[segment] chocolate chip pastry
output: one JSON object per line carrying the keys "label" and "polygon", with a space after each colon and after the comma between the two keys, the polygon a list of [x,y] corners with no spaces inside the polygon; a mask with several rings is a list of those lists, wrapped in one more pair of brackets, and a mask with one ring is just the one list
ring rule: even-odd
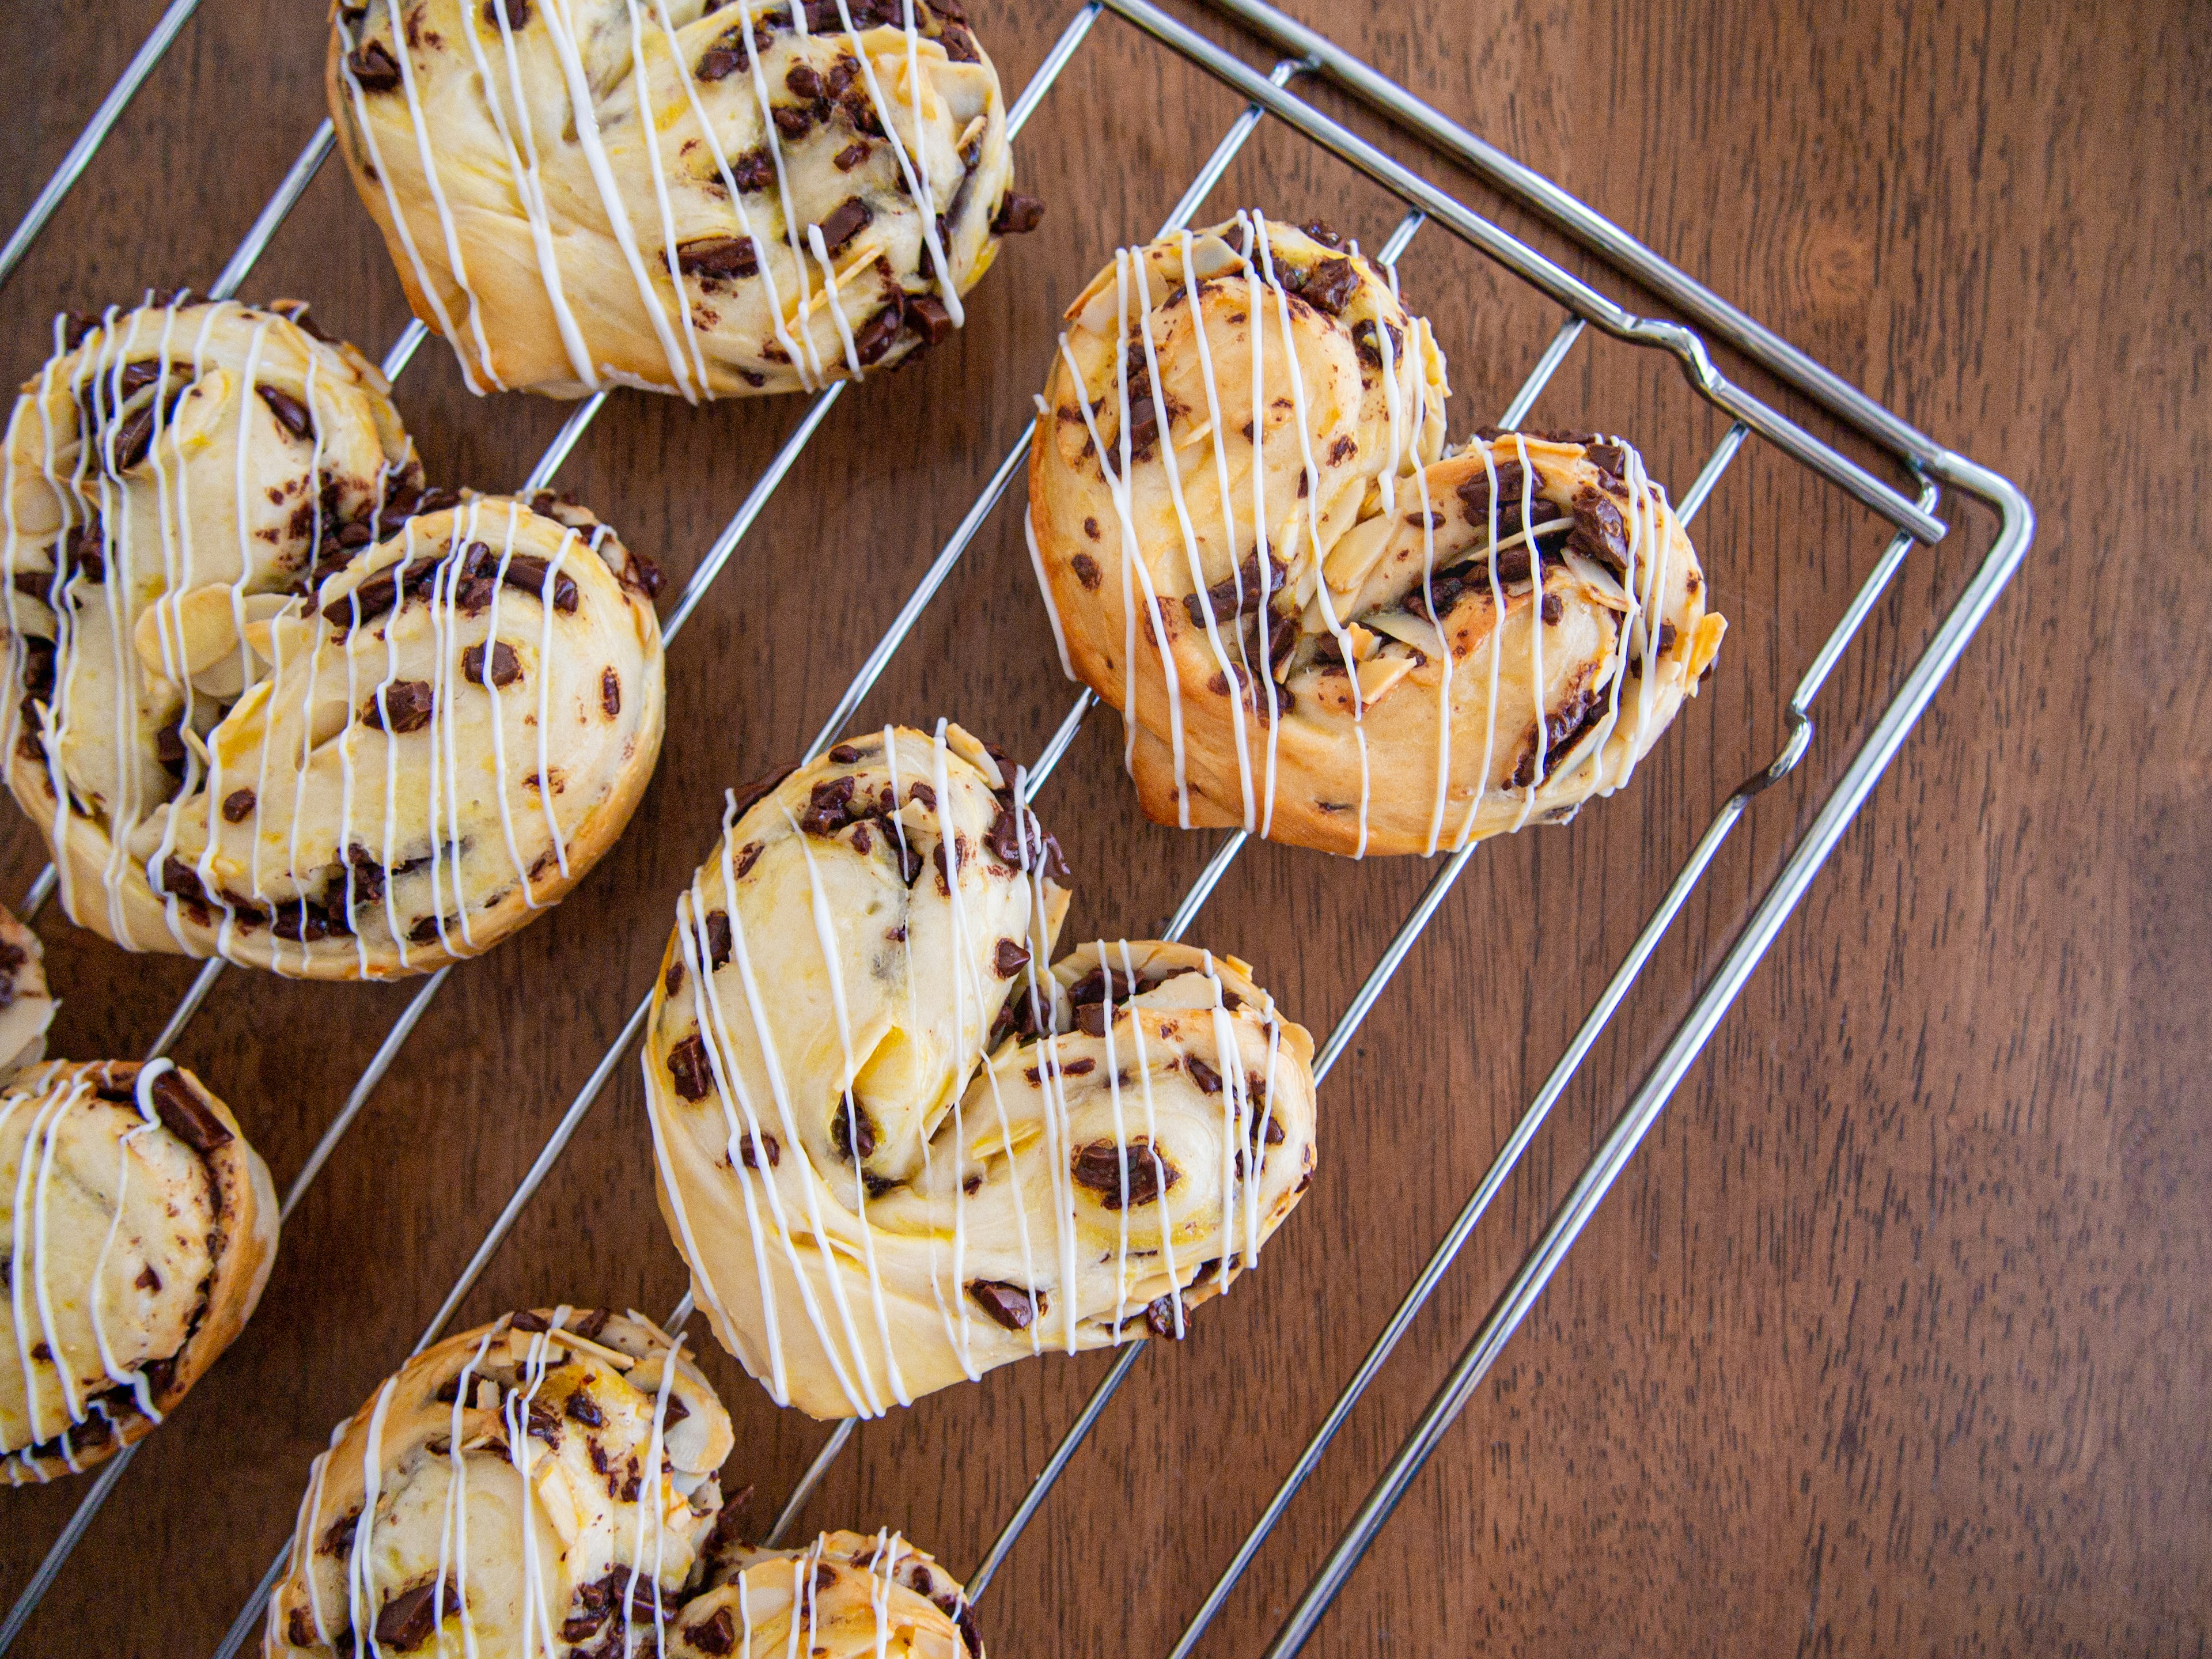
{"label": "chocolate chip pastry", "polygon": [[473,390],[524,389],[568,398],[620,384],[704,398],[811,389],[899,362],[962,324],[962,297],[990,267],[1000,234],[1032,228],[1042,205],[1012,191],[1006,116],[997,75],[954,0],[801,0],[775,5],[691,0],[337,0],[326,78],[340,149],[386,241],[416,316],[452,343]]}
{"label": "chocolate chip pastry", "polygon": [[380,1387],[313,1463],[284,1577],[270,1597],[263,1651],[267,1656],[431,1652],[499,1659],[548,1659],[665,1651],[665,1635],[703,1573],[702,1554],[722,1503],[717,1473],[734,1445],[729,1417],[710,1385],[673,1338],[641,1316],[563,1308],[515,1313],[419,1352]]}
{"label": "chocolate chip pastry", "polygon": [[1269,838],[1342,854],[1431,853],[1537,822],[1564,822],[1586,799],[1620,788],[1711,665],[1723,631],[1684,528],[1631,445],[1591,434],[1484,432],[1464,447],[1444,441],[1445,366],[1427,322],[1407,311],[1385,276],[1324,225],[1303,229],[1241,213],[1234,222],[1119,252],[1072,306],[1037,421],[1030,465],[1030,533],[1063,665],[1124,714],[1127,762],[1148,817],[1187,827],[1239,825]]}
{"label": "chocolate chip pastry", "polygon": [[3,605],[16,690],[0,714],[9,785],[52,849],[66,913],[121,945],[228,959],[313,978],[392,978],[481,952],[562,896],[618,836],[650,776],[662,734],[664,689],[653,568],[583,510],[542,493],[533,502],[428,489],[379,373],[352,349],[319,338],[289,310],[175,301],[68,323],[63,346],[18,398],[8,430]]}
{"label": "chocolate chip pastry", "polygon": [[0,1454],[9,1485],[40,1482],[99,1463],[151,1431],[243,1328],[264,1289],[277,1241],[277,1206],[268,1172],[226,1105],[191,1073],[159,1060],[147,1064],[47,1062],[18,1073],[0,1086],[0,1224],[8,1237],[7,1297],[0,1301]]}
{"label": "chocolate chip pastry", "polygon": [[795,1652],[819,1659],[983,1659],[984,1650],[960,1583],[896,1534],[861,1534],[840,1531],[820,1535],[805,1550],[757,1550],[742,1546],[714,1553],[707,1586],[685,1605],[664,1650],[672,1659],[777,1659]]}
{"label": "chocolate chip pastry", "polygon": [[651,1012],[644,1062],[662,1208],[716,1334],[777,1400],[820,1418],[870,1415],[1049,1347],[1076,1352],[1149,1333],[1180,1337],[1194,1305],[1225,1291],[1308,1186],[1316,1152],[1311,1044],[1235,957],[1159,942],[1092,942],[1047,968],[1068,899],[1051,874],[1059,850],[1021,801],[1015,767],[955,726],[933,737],[900,727],[849,739],[726,811],[724,841],[684,896]]}
{"label": "chocolate chip pastry", "polygon": [[42,946],[35,933],[5,908],[0,906],[0,1079],[44,1057],[46,1031],[58,1006],[49,992],[44,969]]}

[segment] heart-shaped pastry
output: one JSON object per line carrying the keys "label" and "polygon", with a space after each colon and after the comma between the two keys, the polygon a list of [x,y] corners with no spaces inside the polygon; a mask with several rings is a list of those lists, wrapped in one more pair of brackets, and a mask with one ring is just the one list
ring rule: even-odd
{"label": "heart-shaped pastry", "polygon": [[962,297],[990,266],[1001,234],[1033,228],[1042,204],[1013,193],[1006,111],[997,76],[952,0],[796,0],[775,6],[672,0],[338,0],[333,9],[327,88],[340,150],[385,238],[416,315],[452,343],[472,390],[526,389],[565,397],[623,384],[708,398],[808,389],[890,365],[939,340],[963,320]]}
{"label": "heart-shaped pastry", "polygon": [[194,1076],[164,1060],[146,1064],[46,1062],[18,1073],[0,1087],[0,1228],[7,1237],[9,1296],[0,1299],[0,1463],[10,1485],[44,1480],[100,1462],[151,1431],[243,1328],[264,1289],[276,1244],[278,1209],[268,1171],[226,1105]]}
{"label": "heart-shaped pastry", "polygon": [[380,374],[352,349],[318,338],[288,313],[235,304],[166,302],[79,326],[18,399],[7,435],[3,605],[17,686],[2,730],[11,789],[49,841],[70,916],[128,948],[210,955],[316,978],[380,978],[426,970],[485,949],[562,896],[619,835],[650,776],[662,735],[664,688],[653,568],[583,510],[543,494],[532,502],[428,490]]}
{"label": "heart-shaped pastry", "polygon": [[727,810],[722,844],[684,894],[651,1011],[644,1060],[662,1206],[717,1335],[776,1399],[821,1419],[874,1414],[1018,1358],[1183,1332],[1189,1312],[1247,1271],[1311,1179],[1316,1122],[1310,1034],[1284,1017],[1242,961],[1179,944],[1121,941],[1087,944],[1047,968],[1068,898],[1049,873],[1059,850],[1024,805],[1013,764],[942,722],[933,736],[898,727],[851,738]]}
{"label": "heart-shaped pastry", "polygon": [[391,1376],[313,1462],[286,1571],[270,1599],[263,1650],[265,1656],[425,1652],[480,1655],[485,1659],[555,1659],[653,1651],[700,1577],[722,1501],[717,1474],[735,1443],[726,1409],[677,1340],[641,1316],[566,1308],[517,1313],[435,1344]]}
{"label": "heart-shaped pastry", "polygon": [[1070,307],[1031,444],[1029,530],[1063,665],[1125,715],[1126,758],[1148,817],[1187,827],[1239,825],[1269,838],[1344,854],[1426,853],[1571,814],[1585,799],[1620,788],[1710,667],[1724,630],[1682,525],[1632,446],[1587,434],[1485,432],[1462,449],[1444,441],[1445,367],[1428,324],[1401,305],[1394,281],[1330,231],[1240,214],[1234,222],[1120,252]]}

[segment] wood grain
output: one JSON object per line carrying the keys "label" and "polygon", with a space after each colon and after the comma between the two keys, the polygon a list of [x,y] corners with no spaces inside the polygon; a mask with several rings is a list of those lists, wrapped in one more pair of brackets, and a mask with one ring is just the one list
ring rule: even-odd
{"label": "wood grain", "polygon": [[[2021,483],[2042,516],[2027,567],[1528,1325],[1322,1627],[1315,1651],[2199,1653],[2212,1606],[2212,616],[2202,580],[2212,59],[2201,16],[2172,0],[2115,8],[1542,0],[1480,14],[1448,0],[1297,9],[1362,57],[1505,145],[1899,410]],[[42,1654],[209,1650],[289,1528],[308,1458],[403,1354],[647,982],[720,792],[810,738],[866,650],[1018,433],[1066,298],[1119,241],[1149,232],[1234,113],[1235,100],[1111,19],[1100,25],[1018,145],[1027,187],[1051,204],[1043,227],[1007,252],[957,343],[843,398],[672,650],[661,774],[631,830],[572,899],[450,982],[287,1232],[255,1322],[220,1366],[148,1443],[24,1639]],[[1886,538],[1838,493],[1755,445],[1725,480],[1697,531],[1720,605],[1733,623],[1719,673],[1633,787],[1563,830],[1485,848],[1328,1084],[1318,1184],[1247,1289],[1210,1308],[1180,1348],[1156,1346],[993,1586],[980,1621],[995,1652],[1164,1654],[1533,1092],[1729,787],[1765,763],[1788,686]],[[1803,775],[1763,799],[1206,1645],[1209,1655],[1263,1646],[1824,794],[1991,530],[1984,514],[1951,503],[1964,533],[1914,559],[1827,692]],[[6,371],[27,375],[44,355],[47,318],[154,285],[205,283],[319,117],[321,29],[283,0],[210,0],[0,298]],[[1109,1360],[1047,1359],[864,1427],[807,1522],[898,1527],[958,1569],[975,1563]],[[659,1311],[683,1287],[652,1198],[641,1091],[627,1064],[463,1316],[568,1297]],[[863,720],[948,715],[1034,753],[1069,700],[1031,587],[1016,517],[992,520],[864,712]],[[282,1181],[301,1161],[410,990],[293,985],[226,975],[178,1054],[228,1093]],[[682,576],[800,411],[793,401],[692,408],[643,395],[610,403],[561,479]],[[1268,848],[1243,857],[1200,920],[1317,1030],[1344,1006],[1430,872]],[[155,0],[35,8],[11,18],[0,222],[13,222],[160,10]],[[1041,803],[1077,871],[1076,934],[1155,927],[1213,846],[1139,823],[1118,775],[1116,734],[1096,720]],[[1493,418],[1556,325],[1556,314],[1434,229],[1405,262],[1404,287],[1435,320],[1454,369],[1455,427]],[[325,324],[380,350],[405,321],[398,283],[343,178],[318,179],[248,290],[310,297]],[[1723,425],[1666,363],[1586,343],[1538,406],[1543,423],[1599,425],[1638,436],[1660,476],[1685,484]],[[398,386],[434,478],[489,486],[522,477],[562,410],[524,398],[472,400],[441,349],[428,349]],[[49,917],[59,1054],[137,1054],[159,1029],[190,965],[126,956]],[[1272,125],[1262,129],[1212,204],[1324,216],[1373,246],[1395,204]],[[710,1344],[744,1447],[728,1484],[757,1486],[764,1522],[823,1431],[778,1411]],[[0,1593],[12,1596],[78,1497],[71,1486],[0,1495]],[[1033,69],[1069,9],[969,1],[1011,85]],[[0,892],[18,895],[42,859],[25,822],[0,823]],[[1417,164],[1573,266],[1599,275],[1438,161]],[[1257,63],[1264,55],[1210,17],[1200,25]]]}

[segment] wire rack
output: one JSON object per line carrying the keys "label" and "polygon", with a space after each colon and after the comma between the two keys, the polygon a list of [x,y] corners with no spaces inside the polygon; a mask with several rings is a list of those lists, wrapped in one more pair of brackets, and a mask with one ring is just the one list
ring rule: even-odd
{"label": "wire rack", "polygon": [[[1157,234],[1187,223],[1264,119],[1272,117],[1398,198],[1407,210],[1376,256],[1389,269],[1431,222],[1529,285],[1565,313],[1499,423],[1517,426],[1589,329],[1675,359],[1691,388],[1730,422],[1677,504],[1681,520],[1693,520],[1749,437],[1757,436],[1886,520],[1895,532],[1795,686],[1775,757],[1726,799],[1492,1163],[1184,1630],[1169,1659],[1190,1654],[1483,1218],[1735,828],[1762,793],[1793,772],[1811,745],[1815,700],[1916,545],[1936,548],[1953,533],[1935,514],[1945,489],[1992,509],[1997,523],[1990,547],[1729,946],[1705,972],[1694,1000],[1273,1640],[1268,1659],[1298,1652],[1600,1206],[2024,557],[2035,527],[2031,505],[2015,485],[1929,438],[1671,264],[1617,226],[1262,0],[1208,0],[1284,56],[1264,75],[1147,0],[1090,0],[1076,10],[1008,112],[1017,134],[1107,12],[1188,61],[1249,100]],[[1696,325],[1635,314],[1290,90],[1299,76],[1322,78],[1537,215]],[[858,671],[806,752],[811,759],[840,736],[1018,476],[1030,445],[1026,433],[1009,451]],[[417,1350],[440,1337],[643,1031],[648,993],[585,1081],[422,1333]],[[0,283],[6,280],[199,2],[174,0],[0,252]],[[663,627],[672,645],[844,390],[842,381],[817,393],[684,586]],[[1142,1338],[1123,1346],[967,1580],[969,1600],[978,1600],[1142,1353]],[[1723,343],[1855,431],[1913,481],[1907,495],[1724,375],[1707,351],[1707,337]],[[1477,842],[1443,860],[1316,1056],[1316,1078],[1326,1078],[1477,850]],[[406,1005],[284,1195],[279,1216],[289,1217],[398,1055],[451,970],[440,969]],[[130,1467],[135,1445],[106,1464],[0,1626],[0,1653],[12,1644]],[[234,295],[333,148],[327,119],[317,128],[210,292]],[[1179,939],[1246,845],[1241,830],[1224,837],[1166,924],[1165,938]],[[835,1429],[781,1510],[767,1542],[778,1542],[857,1431],[849,1420]],[[548,485],[604,404],[604,392],[577,404],[531,471],[524,494]],[[1079,696],[1027,775],[1032,794],[1052,775],[1097,700]],[[218,958],[201,969],[147,1054],[151,1060],[174,1043],[226,967]],[[216,1652],[229,1659],[251,1638],[286,1558],[280,1553]],[[382,368],[396,380],[427,335],[416,321],[387,350]],[[26,896],[33,916],[54,889],[51,866]],[[668,1321],[679,1328],[692,1312],[688,1294]]]}

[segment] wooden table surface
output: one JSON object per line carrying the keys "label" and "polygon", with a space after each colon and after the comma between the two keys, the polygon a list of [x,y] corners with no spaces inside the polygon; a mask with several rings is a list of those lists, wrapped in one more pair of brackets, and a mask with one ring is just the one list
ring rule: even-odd
{"label": "wooden table surface", "polygon": [[[1523,1332],[1322,1626],[1315,1652],[2202,1652],[2212,1604],[2212,1062],[2205,418],[2212,44],[2177,4],[1556,3],[1485,10],[1437,0],[1299,12],[1611,216],[1925,429],[2021,483],[2042,526],[2029,561]],[[524,935],[456,973],[288,1229],[260,1312],[231,1352],[147,1446],[27,1632],[38,1654],[203,1654],[285,1539],[310,1457],[408,1347],[647,983],[724,787],[787,758],[811,734],[1007,447],[1023,432],[1060,306],[1116,243],[1150,234],[1237,101],[1112,17],[1097,28],[1018,150],[1023,180],[1050,201],[1042,228],[1007,248],[957,341],[833,412],[672,650],[660,774],[624,838],[579,891]],[[1872,515],[1755,443],[1697,526],[1732,628],[1709,689],[1624,795],[1474,860],[1323,1094],[1319,1182],[1259,1272],[1139,1364],[981,1605],[994,1653],[1163,1656],[1534,1091],[1711,813],[1781,736],[1784,690],[1887,539]],[[1993,533],[1989,515],[1947,503],[1964,533],[1915,557],[1821,708],[1802,774],[1759,802],[1204,1650],[1248,1653],[1265,1644],[1806,823]],[[210,0],[0,298],[3,369],[29,375],[49,319],[149,286],[204,285],[321,115],[322,31],[297,0]],[[1048,1357],[866,1426],[805,1513],[805,1525],[894,1526],[963,1571],[980,1556],[1111,1358]],[[654,1204],[641,1091],[628,1061],[463,1311],[563,1299],[665,1310],[684,1288]],[[297,1169],[413,988],[292,984],[226,973],[176,1051],[234,1103],[282,1183]],[[1067,707],[1012,507],[1002,508],[920,623],[862,720],[945,715],[1034,753]],[[801,413],[793,399],[696,409],[618,393],[562,472],[562,482],[681,578]],[[1194,936],[1245,956],[1317,1031],[1379,954],[1431,871],[1414,860],[1360,866],[1260,848],[1235,866]],[[1140,822],[1118,770],[1118,734],[1095,719],[1040,802],[1078,880],[1071,938],[1156,927],[1216,843]],[[0,223],[11,224],[152,24],[158,2],[18,8],[0,98]],[[1452,366],[1455,430],[1495,417],[1559,315],[1444,233],[1425,231],[1401,269],[1408,299],[1433,319]],[[249,284],[380,352],[405,322],[400,289],[335,167],[316,181]],[[1648,355],[1586,341],[1538,406],[1536,420],[1636,436],[1679,490],[1725,424]],[[194,973],[41,920],[56,988],[55,1053],[131,1055]],[[398,400],[439,483],[517,483],[565,412],[465,394],[448,353],[426,348]],[[1374,246],[1396,205],[1346,168],[1267,125],[1212,200],[1322,216]],[[706,1340],[763,1527],[825,1431],[784,1412]],[[0,1594],[12,1597],[63,1523],[82,1484],[0,1495]],[[1035,69],[1068,5],[969,0],[1011,89]],[[29,824],[0,824],[0,892],[19,896],[43,859]],[[1417,165],[1516,230],[1564,245],[1440,161]]]}

